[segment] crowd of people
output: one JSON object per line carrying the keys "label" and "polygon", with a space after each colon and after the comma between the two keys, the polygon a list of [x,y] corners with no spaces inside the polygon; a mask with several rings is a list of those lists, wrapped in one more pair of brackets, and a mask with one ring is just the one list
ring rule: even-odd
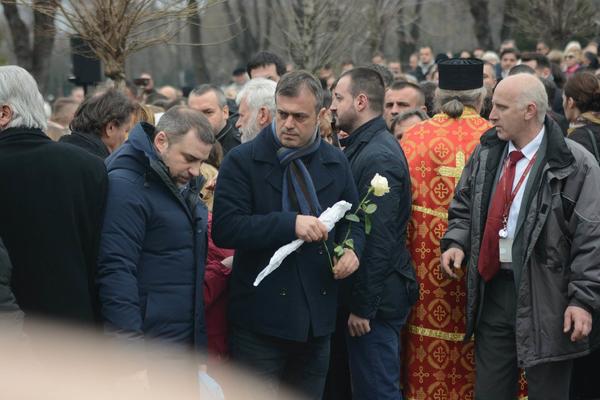
{"label": "crowd of people", "polygon": [[[435,56],[431,46],[422,46],[405,64],[376,53],[369,64],[356,66],[352,60],[322,67],[316,75],[295,69],[274,53],[260,51],[223,86],[205,83],[194,88],[156,87],[149,72],[121,86],[105,82],[86,94],[77,88],[48,107],[30,73],[17,66],[0,66],[0,331],[27,331],[27,319],[40,317],[92,327],[120,341],[152,345],[152,340],[186,348],[218,382],[228,364],[243,365],[260,379],[249,391],[258,399],[276,398],[282,385],[309,399],[600,399],[594,369],[600,360],[600,205],[595,201],[600,183],[600,69],[597,43],[570,42],[563,51],[552,50],[541,40],[534,51],[522,52],[508,39],[497,52],[482,49]],[[299,239],[304,243],[257,286],[254,281],[278,248]],[[319,216],[340,201],[351,203],[353,212],[329,230]],[[385,192],[374,191],[374,176],[385,177]]]}

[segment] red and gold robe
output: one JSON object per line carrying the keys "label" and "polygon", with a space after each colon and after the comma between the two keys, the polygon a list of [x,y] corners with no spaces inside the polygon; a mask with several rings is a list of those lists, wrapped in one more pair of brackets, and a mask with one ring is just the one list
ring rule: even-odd
{"label": "red and gold robe", "polygon": [[408,161],[412,185],[412,215],[409,227],[409,245],[420,287],[420,295],[413,309],[406,327],[402,373],[405,399],[414,400],[474,400],[474,341],[464,343],[465,323],[466,283],[463,269],[458,271],[459,280],[448,279],[440,269],[440,241],[446,231],[448,223],[448,208],[453,197],[455,188],[467,160],[479,142],[481,135],[492,126],[471,108],[466,108],[459,119],[451,119],[445,114],[437,114],[431,119],[415,125],[406,131],[400,142]]}

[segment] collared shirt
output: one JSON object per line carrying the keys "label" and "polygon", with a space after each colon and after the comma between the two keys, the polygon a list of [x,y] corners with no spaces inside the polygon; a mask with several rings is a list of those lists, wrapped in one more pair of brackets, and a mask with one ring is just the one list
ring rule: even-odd
{"label": "collared shirt", "polygon": [[[543,127],[534,139],[521,149],[524,156],[522,159],[517,162],[515,169],[515,178],[514,178],[512,190],[514,190],[526,169],[528,165],[536,154],[540,146],[544,136],[545,128]],[[528,173],[524,180],[511,205],[509,212],[507,224],[508,238],[514,238],[518,218],[525,189],[530,173]],[[513,151],[518,151],[511,140],[508,149],[508,154]]]}

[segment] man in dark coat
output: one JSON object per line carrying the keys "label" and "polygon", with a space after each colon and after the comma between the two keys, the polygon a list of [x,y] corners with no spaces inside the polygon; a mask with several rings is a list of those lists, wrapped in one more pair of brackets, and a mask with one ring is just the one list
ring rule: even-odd
{"label": "man in dark coat", "polygon": [[101,159],[89,156],[85,151],[69,145],[54,142],[43,133],[46,123],[42,97],[33,78],[22,68],[15,66],[0,67],[0,194],[0,233],[13,263],[12,288],[19,306],[26,314],[65,319],[90,323],[97,321],[99,316],[95,292],[95,278],[98,243],[107,186],[106,171]]}
{"label": "man in dark coat", "polygon": [[12,270],[12,264],[9,255],[1,238],[0,239],[0,331],[4,332],[5,329],[11,329],[15,328],[19,330],[22,324],[23,314],[18,305],[12,291],[10,283]]}
{"label": "man in dark coat", "polygon": [[218,86],[207,84],[203,84],[191,91],[188,98],[188,106],[203,113],[209,121],[217,140],[222,147],[223,154],[227,154],[230,150],[241,143],[239,133],[235,126],[235,122],[230,117],[229,107],[224,93]]}
{"label": "man in dark coat", "polygon": [[592,330],[592,314],[600,311],[600,209],[597,202],[597,189],[600,184],[600,168],[592,155],[577,143],[565,138],[557,124],[547,117],[548,99],[542,83],[530,74],[518,74],[501,80],[495,91],[490,119],[495,127],[484,134],[462,174],[449,209],[449,225],[441,243],[442,254],[441,265],[447,274],[456,279],[456,270],[465,262],[467,270],[466,341],[475,333],[476,398],[493,400],[516,399],[518,390],[519,368],[525,369],[530,399],[568,400],[573,359],[588,354],[597,343],[598,330]]}
{"label": "man in dark coat", "polygon": [[[365,235],[360,224],[353,224],[349,237],[354,239],[354,252],[349,248],[339,260],[333,260],[333,272],[327,254],[334,249],[333,241],[342,242],[347,231],[347,224],[341,224],[328,235],[326,227],[317,219],[321,212],[342,199],[357,206],[358,197],[348,164],[340,151],[321,140],[317,125],[325,111],[322,107],[322,90],[318,81],[309,73],[298,71],[284,75],[276,87],[277,114],[273,123],[268,126],[253,140],[236,147],[226,157],[221,167],[215,195],[213,238],[217,246],[236,249],[230,284],[230,352],[233,359],[252,367],[269,387],[264,389],[268,398],[275,394],[280,383],[287,383],[310,399],[321,399],[328,366],[330,337],[334,329],[337,304],[337,279],[344,278],[356,270]],[[280,266],[255,287],[252,283],[277,249],[297,238],[307,242],[286,258]]]}
{"label": "man in dark coat", "polygon": [[384,84],[380,74],[368,68],[356,68],[343,74],[334,88],[331,109],[335,116],[340,129],[350,134],[340,141],[351,166],[353,175],[361,198],[366,197],[374,175],[379,174],[387,179],[390,192],[381,197],[371,197],[378,210],[372,215],[372,227],[366,241],[364,253],[361,259],[361,267],[353,279],[344,302],[349,315],[347,320],[348,332],[347,343],[354,399],[369,399],[373,398],[402,399],[398,381],[399,373],[399,333],[407,318],[411,306],[416,299],[417,289],[415,273],[406,244],[406,229],[410,217],[411,203],[410,177],[405,156],[394,136],[388,131],[383,116]]}
{"label": "man in dark coat", "polygon": [[209,156],[214,140],[208,121],[200,112],[181,106],[168,110],[161,118],[156,127],[143,123],[136,125],[127,142],[106,160],[109,176],[109,187],[106,213],[103,225],[98,268],[98,285],[103,317],[108,331],[116,332],[120,336],[138,338],[157,338],[164,342],[205,348],[206,340],[202,296],[207,243],[207,210],[198,197],[201,186],[200,166]]}

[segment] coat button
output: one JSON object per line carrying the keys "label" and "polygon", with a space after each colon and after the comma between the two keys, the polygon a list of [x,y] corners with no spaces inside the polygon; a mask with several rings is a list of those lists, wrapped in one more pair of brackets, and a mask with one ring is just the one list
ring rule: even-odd
{"label": "coat button", "polygon": [[321,292],[321,294],[325,296],[326,294],[327,296],[327,291],[324,289],[322,289]]}
{"label": "coat button", "polygon": [[283,289],[281,289],[280,294],[281,296],[285,296],[287,295],[287,291],[284,287]]}
{"label": "coat button", "polygon": [[323,255],[324,254],[323,247],[319,247],[318,253],[319,255]]}

